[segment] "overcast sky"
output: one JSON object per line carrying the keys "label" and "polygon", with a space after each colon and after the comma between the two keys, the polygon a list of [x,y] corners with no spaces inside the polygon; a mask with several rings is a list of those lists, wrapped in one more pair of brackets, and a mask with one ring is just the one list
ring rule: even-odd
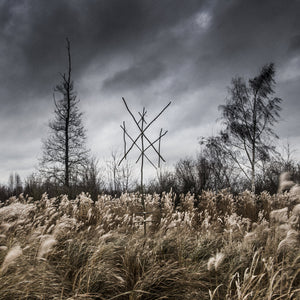
{"label": "overcast sky", "polygon": [[126,112],[121,97],[125,97],[129,105],[136,112],[146,107],[150,120],[168,101],[173,102],[153,128],[153,138],[161,127],[169,131],[162,143],[162,154],[170,166],[184,156],[194,156],[199,149],[198,138],[218,133],[219,126],[216,120],[220,115],[218,105],[223,104],[232,78],[239,75],[247,79],[256,75],[264,64],[274,61],[276,69],[276,95],[283,99],[281,117],[276,129],[285,144],[287,140],[296,151],[294,157],[300,159],[300,53],[300,0],[225,0],[198,1],[188,0],[45,0],[0,0],[0,138],[0,183],[7,183],[10,172],[18,172],[23,179],[35,170],[41,153],[42,139],[48,138],[48,121],[53,117],[53,89],[60,81],[59,72],[66,72],[67,62],[65,37],[70,37],[75,88],[80,99],[80,110],[84,112],[83,121],[87,130],[88,146],[96,157],[101,161],[109,160],[111,151],[122,150],[122,133],[119,126],[123,120],[130,124],[130,118]]}

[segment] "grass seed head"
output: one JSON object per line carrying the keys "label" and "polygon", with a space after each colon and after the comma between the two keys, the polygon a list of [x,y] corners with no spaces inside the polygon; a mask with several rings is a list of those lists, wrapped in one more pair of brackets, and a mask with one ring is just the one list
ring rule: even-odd
{"label": "grass seed head", "polygon": [[10,249],[5,258],[2,264],[0,271],[3,275],[7,271],[9,266],[13,264],[15,264],[14,263],[18,257],[22,255],[22,250],[20,246],[18,245]]}
{"label": "grass seed head", "polygon": [[53,247],[57,242],[53,236],[49,236],[51,237],[48,237],[44,240],[42,242],[39,249],[37,257],[39,258],[43,258],[44,257],[51,251]]}

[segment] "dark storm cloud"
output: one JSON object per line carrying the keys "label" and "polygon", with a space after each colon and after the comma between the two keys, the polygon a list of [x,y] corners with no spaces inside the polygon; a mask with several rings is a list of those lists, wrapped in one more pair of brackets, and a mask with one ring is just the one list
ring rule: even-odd
{"label": "dark storm cloud", "polygon": [[[297,55],[297,36],[300,26],[300,20],[297,13],[300,9],[299,2],[292,1],[287,3],[280,1],[210,1],[215,4],[202,6],[202,10],[199,10],[161,32],[159,36],[151,46],[151,53],[154,58],[153,65],[159,60],[164,68],[163,72],[152,73],[154,67],[149,69],[149,76],[144,76],[146,68],[151,62],[143,52],[138,53],[138,58],[125,70],[118,70],[103,82],[105,90],[110,88],[112,92],[118,87],[125,89],[143,89],[145,84],[150,84],[154,79],[158,83],[166,77],[170,79],[166,92],[171,96],[178,96],[212,84],[217,88],[224,88],[224,97],[218,101],[223,101],[227,94],[226,89],[234,76],[255,76],[263,65],[269,62],[275,62],[278,72],[290,56],[291,49],[293,49],[293,55]],[[201,18],[201,12],[207,13],[209,20],[207,26],[197,25],[197,13]]]}
{"label": "dark storm cloud", "polygon": [[[58,73],[65,70],[66,63],[64,49],[64,40],[67,35],[71,39],[74,65],[75,79],[96,57],[105,64],[116,55],[130,55],[136,57],[133,65],[128,67],[128,73],[120,69],[103,83],[105,88],[117,86],[108,84],[114,80],[119,80],[118,86],[124,88],[134,88],[151,79],[151,74],[158,79],[163,73],[159,65],[148,67],[149,76],[147,73],[147,66],[152,64],[144,54],[149,46],[153,52],[164,64],[171,73],[184,66],[187,59],[194,59],[194,65],[186,71],[182,81],[174,76],[174,88],[178,87],[179,81],[182,87],[205,85],[212,80],[216,80],[215,75],[222,77],[227,73],[229,78],[233,72],[237,72],[242,68],[255,67],[269,60],[276,60],[278,54],[282,54],[284,47],[288,48],[288,36],[285,45],[279,42],[283,35],[290,35],[290,49],[297,47],[297,26],[299,22],[294,13],[296,2],[266,1],[245,1],[209,2],[204,5],[198,1],[78,1],[49,1],[3,1],[1,9],[2,37],[7,43],[5,58],[11,74],[0,75],[2,80],[12,91],[16,102],[21,96],[13,87],[17,84],[25,95],[33,90],[42,94],[50,92],[58,79]],[[191,28],[191,23],[187,21],[201,9],[211,7],[212,22],[204,34],[199,30]],[[173,32],[174,27],[182,25],[181,32]],[[254,65],[253,60],[258,61]]]}
{"label": "dark storm cloud", "polygon": [[196,41],[194,48],[200,50],[198,58],[195,62],[195,68],[194,73],[198,70],[197,81],[204,81],[206,85],[210,81],[215,83],[217,80],[226,81],[228,86],[232,77],[238,75],[247,77],[255,74],[263,64],[274,61],[277,68],[287,60],[290,38],[299,32],[300,24],[300,20],[297,13],[300,9],[300,3],[297,1],[255,1],[227,1],[215,6],[213,12],[213,21],[205,37]]}
{"label": "dark storm cloud", "polygon": [[104,90],[108,89],[112,91],[126,91],[126,89],[138,86],[143,87],[159,77],[163,72],[163,67],[161,63],[151,60],[142,63],[138,63],[132,66],[127,69],[120,71],[116,73],[110,78],[104,80],[103,85]]}
{"label": "dark storm cloud", "polygon": [[289,51],[290,51],[295,54],[299,54],[300,48],[300,34],[294,36],[293,37],[292,35],[289,46]]}
{"label": "dark storm cloud", "polygon": [[[139,49],[146,44],[151,42],[161,30],[165,30],[191,14],[201,6],[201,1],[190,1],[186,3],[179,1],[143,1],[133,0],[117,1],[113,0],[107,1],[83,1],[77,0],[73,1],[59,0],[49,1],[39,0],[37,1],[2,1],[1,10],[1,40],[6,43],[5,59],[7,60],[7,68],[14,68],[14,62],[17,63],[17,72],[13,70],[14,81],[25,90],[34,89],[43,93],[56,78],[58,72],[63,72],[66,65],[64,49],[64,40],[67,35],[72,42],[72,47],[75,75],[79,75],[81,71],[85,68],[97,57],[105,63],[109,57],[125,52],[138,55]],[[12,88],[10,74],[6,73],[1,79],[7,83],[9,88]],[[170,8],[176,6],[176,10]]]}

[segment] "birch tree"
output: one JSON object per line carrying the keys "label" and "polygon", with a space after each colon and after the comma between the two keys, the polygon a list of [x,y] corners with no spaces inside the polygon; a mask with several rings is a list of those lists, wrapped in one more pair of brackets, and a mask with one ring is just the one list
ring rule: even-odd
{"label": "birch tree", "polygon": [[278,122],[279,117],[281,98],[274,97],[275,73],[274,63],[271,63],[264,66],[258,75],[246,83],[241,77],[234,78],[229,89],[229,96],[226,101],[226,104],[220,106],[222,113],[222,119],[225,125],[225,129],[221,133],[224,148],[247,178],[251,181],[251,190],[255,193],[255,179],[257,167],[263,161],[268,160],[271,152],[275,150],[273,143],[274,139],[278,138],[273,128],[275,123]]}

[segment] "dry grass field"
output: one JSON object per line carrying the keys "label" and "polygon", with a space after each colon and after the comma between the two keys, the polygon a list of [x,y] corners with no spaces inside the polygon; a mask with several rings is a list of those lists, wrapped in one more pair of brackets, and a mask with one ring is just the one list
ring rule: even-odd
{"label": "dry grass field", "polygon": [[[300,241],[299,237],[300,203],[300,189],[298,185],[290,186],[289,192],[281,192],[272,196],[264,192],[256,197],[247,191],[235,196],[225,190],[219,193],[207,191],[196,197],[188,194],[176,197],[172,192],[159,195],[146,195],[147,217],[147,233],[144,238],[142,211],[139,194],[124,194],[117,198],[106,195],[99,196],[98,201],[94,202],[85,194],[81,194],[75,199],[70,199],[65,195],[49,199],[46,194],[38,201],[21,196],[7,200],[0,209],[0,299],[139,299],[209,299],[252,300],[300,299]],[[281,185],[282,189],[289,184],[283,179]]]}

